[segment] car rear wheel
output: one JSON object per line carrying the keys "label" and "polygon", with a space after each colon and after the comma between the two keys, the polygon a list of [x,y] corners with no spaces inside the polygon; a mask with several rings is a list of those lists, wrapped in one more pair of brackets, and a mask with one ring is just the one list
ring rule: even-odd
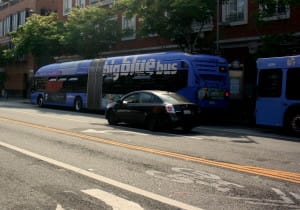
{"label": "car rear wheel", "polygon": [[187,133],[188,132],[190,132],[193,128],[193,126],[189,125],[184,126],[182,127],[183,131]]}
{"label": "car rear wheel", "polygon": [[157,129],[157,125],[158,121],[157,117],[153,116],[149,116],[146,121],[146,126],[148,130],[152,131],[156,131]]}

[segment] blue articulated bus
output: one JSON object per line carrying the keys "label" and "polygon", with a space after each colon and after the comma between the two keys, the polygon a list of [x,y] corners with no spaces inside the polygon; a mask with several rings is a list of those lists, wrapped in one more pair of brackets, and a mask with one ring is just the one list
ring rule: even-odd
{"label": "blue articulated bus", "polygon": [[131,91],[145,89],[167,90],[179,93],[198,105],[203,109],[223,109],[228,107],[229,103],[228,99],[230,86],[229,81],[228,63],[225,59],[218,56],[195,54],[189,54],[181,52],[165,52],[161,53],[156,53],[125,56],[57,63],[44,66],[37,70],[34,77],[31,99],[33,104],[38,104],[39,106],[48,105],[71,107],[78,111],[83,109],[96,110],[104,110],[109,102],[115,101],[122,95]]}
{"label": "blue articulated bus", "polygon": [[289,131],[295,134],[300,134],[300,55],[296,56],[275,57],[267,58],[259,58],[257,61],[257,66],[258,72],[257,83],[256,116],[256,124],[259,125],[273,126],[285,128]]}

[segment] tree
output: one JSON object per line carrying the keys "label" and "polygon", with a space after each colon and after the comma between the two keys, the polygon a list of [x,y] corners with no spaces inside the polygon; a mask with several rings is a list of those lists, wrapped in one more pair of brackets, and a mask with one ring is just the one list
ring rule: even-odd
{"label": "tree", "polygon": [[258,21],[263,21],[263,18],[266,17],[271,16],[279,12],[283,12],[286,11],[287,7],[293,7],[299,5],[300,5],[300,1],[298,0],[256,0],[257,4],[261,5],[262,10],[259,11],[258,17]]}
{"label": "tree", "polygon": [[68,20],[65,24],[65,35],[63,40],[64,44],[69,51],[76,54],[80,55],[85,58],[92,58],[96,57],[100,53],[108,50],[121,38],[118,24],[111,11],[102,8],[90,7],[85,8],[73,9],[69,15]]}
{"label": "tree", "polygon": [[[257,57],[266,57],[279,56],[290,55],[299,52],[300,40],[295,34],[291,33],[281,33],[279,34],[271,34],[262,36],[261,39],[262,45],[259,49],[257,53]],[[260,5],[262,9],[255,15],[257,18],[258,29],[260,28],[264,28],[273,22],[265,21],[265,18],[277,16],[279,20],[281,18],[281,14],[285,14],[286,10],[300,5],[300,0],[255,0]]]}
{"label": "tree", "polygon": [[34,14],[28,18],[25,24],[19,27],[17,31],[11,33],[13,48],[5,54],[11,54],[15,56],[15,57],[22,56],[29,53],[32,54],[35,59],[36,65],[38,67],[47,63],[51,61],[51,57],[60,53],[62,48],[60,44],[60,40],[62,39],[63,23],[57,20],[57,14],[52,13],[48,16],[42,16]]}
{"label": "tree", "polygon": [[206,24],[211,22],[216,10],[216,1],[208,0],[163,0],[165,1],[157,0],[119,0],[116,4],[115,8],[130,18],[136,15],[143,21],[138,32],[139,35],[144,36],[156,34],[161,37],[171,40],[175,43],[182,49],[186,51],[193,52],[200,40],[203,28]]}

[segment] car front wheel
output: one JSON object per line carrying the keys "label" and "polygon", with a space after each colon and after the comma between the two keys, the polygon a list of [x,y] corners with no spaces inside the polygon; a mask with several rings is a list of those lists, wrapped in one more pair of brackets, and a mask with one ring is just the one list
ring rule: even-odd
{"label": "car front wheel", "polygon": [[115,113],[112,111],[110,111],[108,115],[108,119],[107,117],[108,121],[108,123],[111,125],[116,125],[118,123]]}

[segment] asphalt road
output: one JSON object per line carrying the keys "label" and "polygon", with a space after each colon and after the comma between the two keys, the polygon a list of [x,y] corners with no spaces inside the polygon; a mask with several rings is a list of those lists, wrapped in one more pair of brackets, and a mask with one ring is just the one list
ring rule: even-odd
{"label": "asphalt road", "polygon": [[150,209],[286,209],[300,209],[300,169],[299,165],[300,151],[298,138],[285,136],[269,130],[254,128],[219,126],[199,126],[190,133],[185,134],[178,131],[153,133],[143,129],[124,126],[109,126],[102,115],[93,113],[78,113],[67,110],[41,108],[18,101],[1,101],[0,102],[0,157],[1,161],[0,202],[1,209]]}

